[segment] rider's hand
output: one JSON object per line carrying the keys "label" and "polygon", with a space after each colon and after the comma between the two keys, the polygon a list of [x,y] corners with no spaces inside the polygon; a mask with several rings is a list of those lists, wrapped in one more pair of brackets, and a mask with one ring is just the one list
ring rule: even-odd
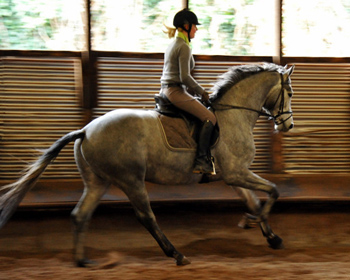
{"label": "rider's hand", "polygon": [[193,96],[197,96],[197,95],[194,90],[188,87],[186,89],[189,94]]}
{"label": "rider's hand", "polygon": [[209,94],[207,91],[204,91],[202,94],[202,100],[205,104],[210,105]]}

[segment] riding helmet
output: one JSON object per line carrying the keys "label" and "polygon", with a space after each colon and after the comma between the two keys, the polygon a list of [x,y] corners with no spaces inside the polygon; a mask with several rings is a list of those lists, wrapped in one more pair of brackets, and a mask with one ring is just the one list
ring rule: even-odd
{"label": "riding helmet", "polygon": [[191,11],[186,8],[177,13],[174,17],[173,21],[173,25],[177,28],[179,27],[183,28],[183,25],[188,23],[191,24],[200,25],[200,24],[196,15]]}

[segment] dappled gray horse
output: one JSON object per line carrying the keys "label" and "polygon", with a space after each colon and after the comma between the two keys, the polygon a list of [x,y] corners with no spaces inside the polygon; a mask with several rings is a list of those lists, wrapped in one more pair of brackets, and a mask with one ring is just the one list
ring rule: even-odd
{"label": "dappled gray horse", "polygon": [[[74,228],[74,258],[78,266],[87,266],[93,263],[84,256],[84,238],[88,223],[101,198],[105,193],[110,185],[117,186],[127,195],[139,220],[153,236],[167,256],[175,259],[178,265],[184,265],[191,262],[175,248],[161,231],[151,208],[147,191],[145,187],[145,181],[161,184],[188,184],[200,182],[202,175],[192,173],[195,151],[171,151],[165,144],[156,111],[120,109],[112,111],[94,120],[83,128],[69,133],[58,140],[35,162],[17,182],[4,186],[0,190],[0,226],[3,226],[10,217],[28,190],[33,186],[47,166],[69,142],[75,141],[75,158],[84,183],[85,189],[82,197],[72,213]],[[220,130],[219,140],[212,149],[218,174],[210,180],[223,180],[226,184],[235,188],[246,203],[251,213],[245,218],[243,226],[249,226],[253,223],[258,224],[271,247],[280,249],[283,240],[273,233],[268,223],[268,215],[279,194],[275,185],[251,172],[249,168],[255,156],[255,148],[253,136],[254,125],[261,114],[270,116],[275,122],[275,129],[279,131],[287,131],[293,127],[291,104],[292,91],[290,79],[294,66],[288,69],[274,64],[233,66],[216,84],[210,97]],[[263,191],[269,196],[262,207],[253,190]]]}

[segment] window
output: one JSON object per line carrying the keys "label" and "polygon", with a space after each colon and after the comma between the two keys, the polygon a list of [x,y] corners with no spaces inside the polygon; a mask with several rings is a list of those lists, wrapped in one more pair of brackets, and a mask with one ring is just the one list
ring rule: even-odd
{"label": "window", "polygon": [[321,0],[306,1],[304,0],[283,0],[283,55],[288,56],[335,57],[342,57],[350,56],[350,0],[331,0],[333,1]]}
{"label": "window", "polygon": [[[252,0],[238,1],[216,0],[191,0],[188,7],[195,12],[202,24],[193,41],[193,52],[197,54],[218,55],[275,55],[275,36],[277,28],[275,20],[275,0]],[[120,1],[107,0],[103,1],[94,1],[92,7],[92,19],[93,23],[92,34],[93,49],[98,50],[135,52],[164,52],[169,42],[166,36],[162,31],[164,23],[171,26],[174,15],[182,8],[180,0],[126,0]]]}
{"label": "window", "polygon": [[85,49],[85,41],[83,23],[81,15],[84,13],[84,0],[34,0],[0,0],[0,49],[7,49],[30,50],[62,50],[79,51]]}
{"label": "window", "polygon": [[138,52],[163,52],[168,44],[167,35],[163,33],[164,27],[164,23],[171,26],[173,17],[177,11],[181,10],[182,1],[176,0],[126,0],[120,1],[112,0],[96,1],[92,1],[92,49],[96,50],[113,51]]}
{"label": "window", "polygon": [[[350,0],[282,0],[282,27],[278,24],[276,12],[278,0],[189,0],[188,5],[197,15],[201,24],[192,45],[194,54],[248,56],[276,56],[279,52],[277,41],[282,28],[282,52],[284,56],[337,57],[350,57]],[[87,48],[84,21],[86,14],[85,4],[88,0],[0,0],[0,49],[82,51]],[[110,51],[152,53],[163,53],[170,42],[163,32],[164,24],[171,26],[174,15],[183,8],[184,0],[91,0],[91,37],[92,49],[96,51]]]}
{"label": "window", "polygon": [[196,35],[196,41],[193,45],[194,53],[200,54],[217,55],[231,55],[242,56],[246,55],[253,56],[272,56],[277,54],[276,47],[276,35],[277,29],[275,0],[252,0],[238,1],[216,0],[209,0],[205,1],[199,0],[189,0],[189,8],[197,14],[202,25]]}

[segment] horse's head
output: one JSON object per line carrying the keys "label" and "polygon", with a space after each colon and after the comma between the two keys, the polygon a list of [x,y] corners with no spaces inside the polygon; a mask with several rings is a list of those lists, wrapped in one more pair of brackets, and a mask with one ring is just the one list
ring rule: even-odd
{"label": "horse's head", "polygon": [[275,130],[280,131],[286,132],[294,127],[293,119],[293,115],[291,107],[291,101],[293,94],[293,92],[291,84],[291,80],[290,76],[292,75],[294,69],[294,65],[287,69],[286,65],[283,69],[283,67],[279,70],[280,74],[280,85],[273,88],[268,96],[263,107],[270,111],[272,117],[275,123]]}
{"label": "horse's head", "polygon": [[[294,127],[291,106],[291,100],[293,93],[290,76],[292,75],[294,69],[294,65],[289,68],[280,66],[272,63],[266,63],[262,65],[244,65],[231,67],[228,72],[222,75],[213,88],[213,94],[209,97],[215,111],[218,111],[235,109],[247,112],[257,112],[259,117],[261,115],[267,116],[274,120],[276,130],[286,132]],[[261,76],[260,82],[255,74],[266,72],[272,74]],[[244,84],[240,87],[236,87],[240,82]],[[258,98],[254,99],[257,95],[257,92],[261,93]],[[253,100],[256,100],[258,104],[254,104]]]}

